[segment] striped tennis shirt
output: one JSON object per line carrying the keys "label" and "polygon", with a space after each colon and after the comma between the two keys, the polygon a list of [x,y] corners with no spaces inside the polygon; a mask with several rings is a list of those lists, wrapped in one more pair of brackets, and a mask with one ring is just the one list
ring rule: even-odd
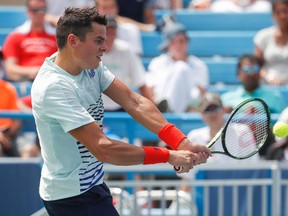
{"label": "striped tennis shirt", "polygon": [[104,115],[104,109],[101,94],[114,80],[114,76],[101,62],[97,69],[93,70],[84,70],[78,76],[73,76],[53,63],[57,53],[46,59],[37,76],[33,83],[31,92],[32,98],[33,113],[35,120],[41,147],[41,151],[44,163],[42,168],[40,184],[40,194],[41,198],[47,201],[62,199],[78,195],[88,190],[96,185],[102,184],[104,175],[103,167],[103,163],[97,160],[84,145],[71,136],[68,132],[83,125],[96,121],[101,128]]}

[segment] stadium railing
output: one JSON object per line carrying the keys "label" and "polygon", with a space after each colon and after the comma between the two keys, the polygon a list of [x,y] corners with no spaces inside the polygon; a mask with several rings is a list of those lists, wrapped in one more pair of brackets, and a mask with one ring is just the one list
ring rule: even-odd
{"label": "stadium railing", "polygon": [[[288,195],[288,177],[287,162],[265,161],[260,161],[256,163],[246,163],[243,161],[239,163],[220,164],[214,163],[197,166],[194,171],[195,177],[191,177],[191,181],[180,181],[180,178],[172,180],[168,178],[160,180],[155,179],[136,181],[129,181],[125,180],[117,181],[106,181],[110,188],[113,195],[116,208],[123,216],[128,215],[132,216],[153,215],[196,216],[195,211],[197,211],[197,216],[287,216],[287,210],[286,206]],[[1,173],[5,174],[5,178],[0,178],[0,215],[30,215],[43,207],[38,192],[40,174],[42,162],[40,159],[0,158],[0,169]],[[176,175],[172,167],[167,164],[152,165],[122,166],[115,166],[107,164],[103,167],[108,175],[134,173],[157,177],[167,173],[175,177]],[[181,186],[186,186],[190,188],[186,193],[180,190]],[[133,192],[128,192],[131,187]],[[142,190],[138,190],[141,186]]]}
{"label": "stadium railing", "polygon": [[[281,163],[274,161],[260,161],[256,163],[248,163],[243,161],[240,163],[236,162],[227,164],[219,163],[201,165],[194,168],[195,177],[191,176],[191,181],[168,180],[136,181],[108,181],[107,184],[111,187],[119,188],[123,191],[130,187],[134,187],[134,192],[130,197],[134,206],[130,206],[118,205],[118,210],[125,215],[135,215],[128,212],[138,210],[137,215],[158,215],[223,216],[282,216],[287,215],[286,201],[288,197],[287,162]],[[167,165],[154,165],[149,167],[143,166],[122,167],[107,165],[105,169],[109,174],[123,172],[121,173],[133,172],[147,174],[172,171],[171,166]],[[188,186],[189,190],[184,194],[181,194],[181,186]],[[121,196],[119,202],[127,203],[129,197]],[[143,199],[146,200],[146,208],[141,208],[140,203],[143,205]],[[137,191],[138,187],[147,188],[143,191]],[[158,201],[158,206],[156,206],[154,201]]]}

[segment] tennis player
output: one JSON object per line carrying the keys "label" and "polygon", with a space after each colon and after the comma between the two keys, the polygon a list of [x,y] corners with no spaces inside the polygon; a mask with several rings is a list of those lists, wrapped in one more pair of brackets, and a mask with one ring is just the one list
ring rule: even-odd
{"label": "tennis player", "polygon": [[[45,60],[32,86],[32,104],[44,162],[40,183],[40,194],[49,215],[69,216],[78,215],[114,216],[119,215],[113,205],[109,190],[103,181],[104,176],[103,163],[108,163],[116,165],[129,165],[163,163],[167,162],[173,166],[183,167],[180,173],[187,172],[196,165],[206,162],[211,153],[205,145],[190,142],[181,131],[172,124],[168,123],[154,105],[147,99],[131,90],[114,76],[101,62],[101,58],[106,49],[106,27],[107,20],[105,15],[101,15],[94,8],[67,8],[63,16],[59,19],[56,30],[58,52]],[[102,92],[124,108],[133,118],[151,131],[155,133],[174,150],[170,150],[166,148],[150,147],[140,147],[107,138],[102,131],[102,123],[104,115],[104,109],[101,97]]]}

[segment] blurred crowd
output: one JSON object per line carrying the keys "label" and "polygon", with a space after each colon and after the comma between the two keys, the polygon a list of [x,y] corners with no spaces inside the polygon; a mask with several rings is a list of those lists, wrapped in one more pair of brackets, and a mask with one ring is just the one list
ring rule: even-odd
{"label": "blurred crowd", "polygon": [[[102,59],[104,65],[122,81],[130,87],[153,102],[161,112],[177,114],[191,112],[198,113],[201,117],[205,126],[197,129],[192,129],[186,135],[192,142],[207,143],[214,137],[224,124],[226,116],[242,101],[249,98],[262,98],[267,104],[271,114],[279,114],[279,121],[288,123],[288,104],[285,104],[281,91],[277,88],[272,91],[265,87],[284,87],[288,85],[288,0],[234,0],[114,0],[26,0],[25,4],[27,16],[25,22],[11,31],[0,47],[0,111],[32,112],[31,98],[29,94],[19,95],[18,88],[32,84],[45,58],[57,52],[55,29],[59,18],[67,7],[87,7],[96,6],[99,12],[107,15],[106,42],[107,49]],[[209,88],[211,84],[208,66],[202,58],[188,51],[192,44],[189,37],[190,30],[168,13],[163,15],[160,19],[156,19],[155,13],[158,9],[169,11],[186,10],[191,12],[204,11],[214,13],[223,12],[243,13],[247,12],[260,13],[270,13],[274,22],[272,26],[258,30],[253,39],[254,49],[239,56],[235,69],[235,75],[240,83],[235,89],[223,93],[211,92]],[[37,157],[41,158],[41,151],[36,131],[32,132],[23,130],[27,122],[18,119],[0,118],[0,157],[17,157],[26,158]],[[288,138],[279,138],[274,136],[271,129],[263,148],[258,154],[248,160],[252,162],[263,160],[288,160]],[[160,54],[150,59],[146,68],[143,62],[143,43],[140,34],[154,32],[161,34],[161,41],[157,47]],[[118,104],[103,95],[104,108],[106,112],[126,112]],[[240,162],[223,155],[215,155],[207,163],[215,163]],[[139,145],[147,145],[168,146],[160,140],[151,141],[141,140]],[[189,181],[196,176],[192,172],[178,177],[185,181]],[[107,176],[108,179],[116,179],[120,176]],[[180,190],[189,192],[190,188],[184,187]],[[137,175],[135,179],[141,179],[146,177]],[[214,150],[219,148],[219,144],[214,146]]]}
{"label": "blurred crowd", "polygon": [[[55,35],[55,27],[59,18],[67,7],[75,7],[96,6],[99,12],[107,14],[108,19],[107,32],[107,49],[102,61],[119,79],[155,103],[161,112],[179,113],[186,112],[197,112],[201,114],[204,121],[207,125],[206,129],[191,131],[188,136],[192,139],[199,138],[199,131],[207,134],[202,142],[208,142],[215,132],[223,123],[223,115],[231,112],[242,100],[253,97],[263,98],[267,102],[271,113],[280,114],[280,120],[288,123],[287,108],[279,90],[269,91],[262,86],[282,86],[288,84],[288,0],[275,0],[271,2],[267,0],[194,0],[190,1],[176,0],[136,0],[65,0],[61,1],[45,0],[26,0],[27,20],[21,25],[15,28],[7,37],[1,47],[0,64],[0,92],[1,96],[0,109],[14,111],[31,112],[31,99],[29,95],[24,97],[17,95],[17,91],[13,83],[32,83],[45,58],[57,51]],[[213,100],[203,103],[209,92],[210,79],[207,65],[201,58],[188,52],[189,42],[189,32],[182,23],[178,23],[172,16],[164,16],[158,21],[155,17],[155,11],[160,9],[169,11],[188,10],[192,13],[197,10],[213,12],[267,12],[271,14],[275,24],[256,33],[253,40],[254,50],[239,57],[235,73],[240,82],[236,90],[213,96]],[[24,126],[20,120],[10,119],[0,119],[0,156],[5,157],[41,157],[37,136],[21,132]],[[159,32],[162,36],[162,40],[158,47],[161,54],[152,58],[146,69],[142,63],[143,47],[141,36],[142,32]],[[271,133],[267,142],[267,146],[260,154],[258,159],[285,159],[284,152],[278,157],[272,154],[273,150],[287,142],[286,140],[280,140]],[[125,112],[119,105],[103,96],[105,110],[112,112]],[[164,145],[156,140],[154,145]]]}

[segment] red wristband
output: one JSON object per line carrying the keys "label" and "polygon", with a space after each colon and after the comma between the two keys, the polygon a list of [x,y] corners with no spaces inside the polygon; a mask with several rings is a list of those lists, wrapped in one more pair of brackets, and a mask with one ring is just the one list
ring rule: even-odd
{"label": "red wristband", "polygon": [[181,141],[187,137],[177,128],[173,124],[169,123],[162,127],[158,134],[159,138],[162,140],[173,149],[176,150]]}
{"label": "red wristband", "polygon": [[163,148],[147,146],[143,146],[142,148],[143,148],[145,152],[145,156],[143,164],[149,164],[164,163],[168,162],[170,155],[169,150],[167,148]]}

